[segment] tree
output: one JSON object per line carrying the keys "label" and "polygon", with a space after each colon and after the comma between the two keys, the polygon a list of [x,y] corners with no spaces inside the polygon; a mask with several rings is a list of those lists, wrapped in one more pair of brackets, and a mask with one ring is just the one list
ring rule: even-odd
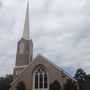
{"label": "tree", "polygon": [[90,90],[90,74],[87,75],[85,71],[80,68],[78,69],[77,70],[75,76],[75,80],[76,78],[79,83],[79,86],[80,90]]}
{"label": "tree", "polygon": [[74,82],[71,80],[69,78],[64,86],[64,89],[67,90],[77,90],[77,86],[76,82]]}
{"label": "tree", "polygon": [[90,74],[88,74],[87,77],[87,81],[90,82]]}
{"label": "tree", "polygon": [[61,86],[59,82],[56,80],[50,85],[50,90],[60,90]]}
{"label": "tree", "polygon": [[5,77],[1,77],[0,80],[0,90],[9,90],[11,82],[12,82],[12,75],[6,75]]}
{"label": "tree", "polygon": [[79,82],[79,86],[80,90],[86,90],[86,86],[87,78],[88,78],[86,72],[82,69],[81,68],[77,69],[77,70],[74,78]]}
{"label": "tree", "polygon": [[23,81],[22,81],[18,83],[16,87],[17,90],[25,90],[25,85]]}
{"label": "tree", "polygon": [[84,84],[85,88],[85,90],[90,90],[90,74],[88,74],[87,77],[87,79]]}
{"label": "tree", "polygon": [[74,78],[80,82],[85,82],[87,79],[87,75],[85,71],[80,68],[76,71],[75,77]]}

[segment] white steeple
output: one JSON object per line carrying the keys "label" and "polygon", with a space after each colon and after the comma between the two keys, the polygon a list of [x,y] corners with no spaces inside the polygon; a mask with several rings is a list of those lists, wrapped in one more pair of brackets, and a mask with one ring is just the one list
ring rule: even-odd
{"label": "white steeple", "polygon": [[24,29],[23,34],[23,38],[26,40],[30,40],[29,33],[29,0],[28,0],[27,5],[26,13],[25,20]]}

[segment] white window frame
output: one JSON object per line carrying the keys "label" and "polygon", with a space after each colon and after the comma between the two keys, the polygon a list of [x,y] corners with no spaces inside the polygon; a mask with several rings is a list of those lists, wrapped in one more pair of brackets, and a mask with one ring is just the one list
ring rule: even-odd
{"label": "white window frame", "polygon": [[[33,90],[49,90],[49,77],[47,72],[45,68],[43,65],[39,65],[35,70],[33,74]],[[43,88],[37,88],[37,89],[35,88],[35,75],[36,75],[36,72],[40,67],[43,67],[45,70],[47,75],[47,88],[44,88],[44,79],[43,79]],[[39,87],[39,80],[38,80],[38,87]],[[43,74],[43,78],[44,78],[44,75],[45,73],[42,73]],[[38,74],[40,74],[39,72]],[[38,75],[38,77],[40,76]],[[40,78],[39,78],[40,79]]]}

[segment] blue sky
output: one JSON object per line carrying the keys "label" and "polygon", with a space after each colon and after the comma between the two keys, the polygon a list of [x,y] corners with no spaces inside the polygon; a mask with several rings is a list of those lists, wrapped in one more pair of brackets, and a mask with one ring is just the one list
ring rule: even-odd
{"label": "blue sky", "polygon": [[[39,53],[43,54],[45,56],[53,62],[60,66],[61,67],[66,71],[72,75],[74,74],[76,69],[79,68],[83,68],[88,74],[90,71],[90,24],[90,0],[30,0],[30,7],[29,5],[30,11],[30,36],[33,40],[34,46],[34,57]],[[24,24],[24,20],[26,12],[26,0],[0,0],[0,76],[2,76],[13,72],[13,69],[15,65],[16,52],[17,42],[22,36]]]}

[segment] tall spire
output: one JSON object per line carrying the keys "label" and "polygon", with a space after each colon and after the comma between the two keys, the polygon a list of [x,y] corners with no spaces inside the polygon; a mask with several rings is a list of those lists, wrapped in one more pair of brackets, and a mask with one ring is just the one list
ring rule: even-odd
{"label": "tall spire", "polygon": [[31,39],[29,37],[29,0],[27,2],[27,7],[25,19],[24,29],[23,34],[23,38],[27,40]]}

